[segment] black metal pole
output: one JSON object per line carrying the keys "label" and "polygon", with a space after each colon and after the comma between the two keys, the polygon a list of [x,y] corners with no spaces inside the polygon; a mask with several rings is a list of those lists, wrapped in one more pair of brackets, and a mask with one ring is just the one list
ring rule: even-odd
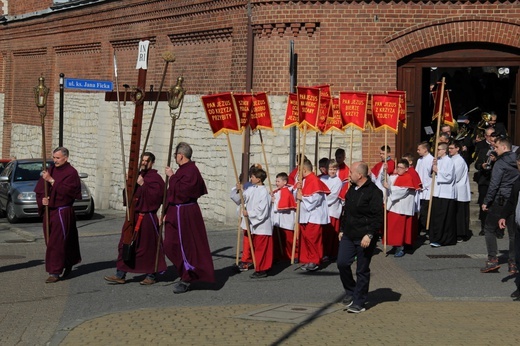
{"label": "black metal pole", "polygon": [[62,147],[63,145],[63,131],[64,113],[63,115],[64,109],[64,73],[60,73],[59,88],[59,146]]}
{"label": "black metal pole", "polygon": [[[296,93],[297,77],[297,55],[294,51],[294,41],[291,39],[289,48],[290,52],[290,64],[289,68],[290,76],[290,93]],[[297,135],[296,131],[296,127],[290,127],[290,145],[289,150],[290,162],[289,160],[290,165],[289,170],[292,171],[296,166],[296,135]]]}

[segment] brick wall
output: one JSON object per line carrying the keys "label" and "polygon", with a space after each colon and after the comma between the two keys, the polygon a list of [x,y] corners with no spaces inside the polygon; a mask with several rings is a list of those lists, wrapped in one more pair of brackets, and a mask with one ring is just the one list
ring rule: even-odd
{"label": "brick wall", "polygon": [[4,3],[8,3],[8,14],[11,16],[16,16],[34,12],[43,10],[48,8],[52,6],[54,0],[5,0]]}
{"label": "brick wall", "polygon": [[[46,142],[49,151],[57,145],[58,83],[60,73],[77,78],[114,80],[113,53],[117,54],[120,84],[137,84],[137,74],[135,70],[138,41],[143,38],[151,40],[147,87],[152,83],[157,91],[163,72],[162,52],[171,51],[176,57],[166,76],[165,87],[171,86],[182,73],[188,93],[182,117],[177,124],[175,141],[186,140],[194,145],[195,157],[208,183],[210,195],[202,200],[204,212],[219,220],[234,219],[234,206],[228,201],[228,190],[235,183],[234,171],[225,137],[213,138],[200,103],[200,96],[211,92],[244,91],[246,87],[247,0],[193,1],[160,0],[156,1],[126,0],[108,2],[59,12],[26,20],[7,23],[0,27],[0,99],[4,101],[0,111],[2,137],[2,156],[32,154],[38,151],[36,138],[33,142],[26,137],[38,136],[39,120],[31,91],[42,73],[51,89],[46,131],[54,135]],[[456,6],[452,3],[435,2],[263,1],[253,1],[252,20],[254,36],[253,91],[268,91],[276,129],[263,132],[272,181],[277,172],[288,170],[289,131],[281,129],[289,85],[289,41],[294,40],[298,61],[298,81],[300,85],[331,84],[334,96],[344,89],[377,93],[396,89],[397,60],[420,50],[445,44],[471,41],[496,43],[518,48],[520,9],[517,1],[462,2]],[[65,94],[65,144],[70,147],[74,164],[90,175],[88,182],[94,191],[97,205],[121,209],[122,174],[116,104],[104,102],[103,94],[68,89]],[[158,156],[157,166],[162,174],[167,158],[170,121],[166,104],[160,104],[149,148]],[[354,131],[352,145],[353,160],[363,159],[373,166],[379,159],[379,148],[385,141],[384,131],[379,133]],[[350,160],[351,133],[333,134],[333,151],[338,147],[344,147]],[[256,133],[251,139],[251,162],[263,162],[259,137]],[[25,11],[21,6],[50,4],[40,1],[9,1],[9,11]],[[126,144],[134,107],[129,103],[123,110]],[[242,150],[241,136],[232,136],[231,140],[238,169]],[[319,136],[318,157],[328,156],[329,136]],[[306,152],[314,156],[315,134],[308,134]],[[143,131],[147,130],[152,107],[146,103]],[[394,150],[396,137],[388,135],[388,143]]]}

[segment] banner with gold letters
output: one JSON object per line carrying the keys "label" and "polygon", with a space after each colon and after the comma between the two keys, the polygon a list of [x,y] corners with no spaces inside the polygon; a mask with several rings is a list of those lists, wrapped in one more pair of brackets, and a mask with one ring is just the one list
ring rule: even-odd
{"label": "banner with gold letters", "polygon": [[400,96],[396,94],[372,94],[372,118],[373,122],[372,127],[377,131],[385,129],[388,129],[396,133],[398,132],[398,126],[400,102]]}
{"label": "banner with gold letters", "polygon": [[331,114],[332,109],[331,105],[332,101],[330,97],[328,96],[320,95],[319,110],[318,120],[317,125],[318,128],[321,133],[325,133],[326,128],[327,124],[327,120]]}
{"label": "banner with gold letters", "polygon": [[228,134],[230,132],[237,133],[241,133],[235,102],[233,97],[230,92],[223,93],[203,96],[201,98],[207,118],[214,136],[216,137],[222,133]]}
{"label": "banner with gold letters", "polygon": [[327,118],[324,133],[329,133],[327,132],[333,131],[344,132],[344,125],[340,110],[339,103],[340,102],[338,97],[333,97],[332,99],[329,116]]}
{"label": "banner with gold letters", "polygon": [[251,130],[264,129],[273,130],[272,119],[269,104],[267,94],[266,92],[262,92],[253,94],[253,99],[251,111],[250,116],[250,124]]}
{"label": "banner with gold letters", "polygon": [[406,96],[406,91],[388,91],[388,94],[395,94],[400,96],[400,107],[399,120],[402,124],[405,129],[407,125],[406,118],[407,113]]}
{"label": "banner with gold letters", "polygon": [[283,129],[287,128],[300,125],[299,124],[299,116],[298,107],[297,94],[291,92],[288,96],[287,106],[284,120]]}
{"label": "banner with gold letters", "polygon": [[451,103],[449,96],[449,91],[444,89],[444,96],[443,101],[438,100],[440,99],[440,93],[437,93],[437,91],[433,91],[432,94],[434,101],[434,115],[432,120],[435,120],[441,112],[440,106],[439,106],[441,102],[443,102],[444,106],[442,113],[441,123],[447,124],[454,127],[454,121]]}
{"label": "banner with gold letters", "polygon": [[366,123],[368,102],[368,93],[358,92],[340,92],[339,101],[339,105],[340,113],[342,118],[344,129],[351,127],[357,128],[364,131]]}
{"label": "banner with gold letters", "polygon": [[311,130],[318,131],[317,125],[318,119],[320,100],[320,89],[313,87],[299,87],[298,85],[297,90],[298,107],[299,117],[299,124],[302,128],[306,127]]}
{"label": "banner with gold letters", "polygon": [[253,95],[250,93],[233,93],[232,95],[235,101],[240,122],[240,127],[242,131],[250,123],[250,118],[253,100]]}

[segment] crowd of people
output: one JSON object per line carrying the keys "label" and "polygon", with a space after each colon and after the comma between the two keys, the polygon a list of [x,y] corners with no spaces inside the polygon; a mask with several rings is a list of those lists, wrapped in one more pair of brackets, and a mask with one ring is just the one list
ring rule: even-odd
{"label": "crowd of people", "polygon": [[[463,141],[454,140],[449,126],[443,126],[434,155],[429,141],[419,143],[417,147],[418,159],[411,152],[394,161],[390,146],[381,146],[380,160],[371,170],[365,162],[354,162],[350,168],[345,164],[345,150],[337,148],[334,159],[324,158],[319,161],[319,174],[314,172],[312,163],[302,155],[298,155],[296,168],[289,174],[281,172],[276,175],[276,190],[264,185],[267,174],[260,164],[250,166],[248,183],[233,186],[230,197],[237,204],[243,232],[241,257],[236,267],[238,272],[252,271],[251,279],[265,278],[276,261],[293,261],[304,271],[312,272],[320,269],[324,263],[336,261],[345,294],[343,302],[350,313],[364,312],[370,281],[370,262],[379,241],[392,247],[388,252],[397,259],[413,252],[418,237],[424,234],[432,248],[453,245],[471,239],[469,207],[471,196],[468,166],[474,157],[476,171],[473,178],[478,184],[481,229],[479,234],[484,236],[488,255],[482,274],[500,269],[496,238],[502,238],[507,227],[509,242],[508,273],[517,274],[520,237],[514,238],[520,224],[520,207],[518,203],[520,187],[520,161],[509,138],[492,125],[484,131],[484,138],[476,143],[472,159],[468,159],[468,148]],[[204,223],[197,199],[207,193],[203,178],[191,158],[192,148],[183,141],[176,146],[175,159],[179,167],[176,172],[169,166],[165,171],[168,181],[166,200],[163,202],[164,181],[153,167],[156,158],[149,152],[143,153],[135,191],[129,199],[133,205],[132,242],[125,238],[125,224],[117,249],[118,256],[115,275],[103,277],[110,284],[125,284],[127,272],[146,274],[140,285],[156,284],[158,274],[167,270],[166,257],[173,263],[180,278],[174,285],[174,293],[186,293],[194,281],[214,282],[214,269]],[[67,161],[68,149],[58,147],[53,154],[55,165],[43,174],[35,189],[41,213],[48,207],[51,216],[44,223],[47,244],[46,267],[49,277],[46,282],[53,283],[67,276],[81,258],[72,204],[80,191],[78,174]],[[164,215],[158,218],[157,213],[163,203]],[[520,300],[518,288],[511,297]],[[356,260],[356,280],[351,267]],[[162,225],[165,229],[163,242],[161,235]]]}

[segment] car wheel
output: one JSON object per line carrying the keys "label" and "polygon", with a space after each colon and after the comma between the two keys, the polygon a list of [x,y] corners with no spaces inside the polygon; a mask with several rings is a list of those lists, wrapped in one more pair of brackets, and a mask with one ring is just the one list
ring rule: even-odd
{"label": "car wheel", "polygon": [[19,220],[20,219],[16,216],[14,208],[14,204],[9,200],[6,207],[6,215],[8,222],[13,224],[18,222]]}
{"label": "car wheel", "polygon": [[95,207],[93,198],[91,196],[91,207],[89,213],[85,215],[85,219],[89,220],[92,219],[93,216],[95,211]]}

